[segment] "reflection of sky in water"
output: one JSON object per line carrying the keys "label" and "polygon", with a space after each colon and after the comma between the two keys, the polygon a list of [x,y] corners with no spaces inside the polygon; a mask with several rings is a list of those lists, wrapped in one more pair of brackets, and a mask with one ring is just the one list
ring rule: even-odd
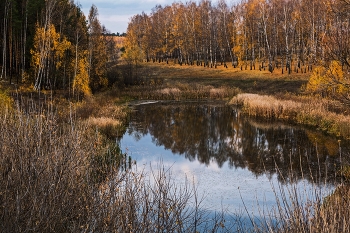
{"label": "reflection of sky in water", "polygon": [[[150,134],[142,136],[136,140],[133,135],[125,134],[120,143],[122,150],[132,157],[132,159],[137,161],[137,165],[138,169],[145,169],[146,173],[150,171],[150,163],[154,171],[161,160],[166,169],[171,167],[172,178],[178,183],[184,183],[186,176],[190,181],[194,180],[200,195],[205,194],[205,208],[214,211],[219,211],[223,208],[228,210],[232,213],[241,212],[244,208],[241,196],[249,212],[259,216],[258,208],[269,208],[276,204],[276,198],[273,189],[274,186],[279,194],[278,182],[275,174],[268,178],[265,174],[257,177],[247,169],[235,169],[229,168],[227,161],[221,169],[213,160],[209,165],[202,164],[197,160],[191,162],[183,156],[177,154],[173,154],[170,150],[166,150],[163,146],[157,146],[152,142],[152,138]],[[311,184],[306,181],[302,181],[292,186],[303,192],[311,195],[313,189]],[[283,189],[288,193],[287,187],[283,185]]]}

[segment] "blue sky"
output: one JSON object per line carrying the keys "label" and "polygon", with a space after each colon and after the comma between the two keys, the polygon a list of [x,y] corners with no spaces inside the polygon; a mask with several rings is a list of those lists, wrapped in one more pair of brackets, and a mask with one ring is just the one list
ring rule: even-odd
{"label": "blue sky", "polygon": [[[135,15],[144,12],[149,14],[154,7],[158,4],[160,4],[163,6],[167,5],[171,5],[175,0],[81,0],[77,3],[81,5],[81,7],[87,17],[90,7],[94,4],[98,9],[100,22],[109,30],[113,33],[118,33],[126,32],[128,23],[130,18]],[[232,0],[226,0],[227,3],[230,4]],[[212,0],[212,3],[216,3],[218,0]],[[238,2],[238,0],[233,0],[233,2]],[[186,2],[186,0],[182,0],[181,2]]]}

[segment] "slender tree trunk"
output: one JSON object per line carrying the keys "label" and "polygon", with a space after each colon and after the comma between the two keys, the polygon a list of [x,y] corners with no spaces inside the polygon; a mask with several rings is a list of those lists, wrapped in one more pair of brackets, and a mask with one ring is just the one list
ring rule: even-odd
{"label": "slender tree trunk", "polygon": [[23,56],[22,73],[22,79],[23,79],[25,75],[26,61],[26,51],[27,35],[28,18],[28,1],[26,1],[25,6],[25,23],[23,32],[24,32],[23,49]]}
{"label": "slender tree trunk", "polygon": [[7,37],[8,23],[9,7],[10,3],[9,0],[6,0],[5,5],[4,15],[3,22],[3,45],[2,58],[3,62],[2,67],[0,79],[5,79],[7,75]]}
{"label": "slender tree trunk", "polygon": [[265,10],[265,6],[262,6],[262,11],[263,27],[265,36],[265,40],[268,53],[269,66],[268,68],[271,73],[272,73],[273,69],[272,61],[271,50],[268,37],[267,28],[267,21],[266,23],[267,18]]}
{"label": "slender tree trunk", "polygon": [[234,65],[234,59],[232,51],[232,46],[231,48],[230,41],[228,35],[226,21],[226,13],[224,13],[224,32],[227,45],[227,49],[229,50],[230,58],[231,58],[232,66]]}
{"label": "slender tree trunk", "polygon": [[316,49],[315,32],[315,4],[313,0],[312,5],[312,18],[311,35],[311,42],[312,58],[312,62],[313,64],[316,60]]}
{"label": "slender tree trunk", "polygon": [[9,46],[8,44],[9,52],[9,77],[10,75],[9,81],[10,85],[12,83],[13,69],[14,51],[13,33],[13,28],[12,21],[13,17],[12,13],[12,5],[10,1],[9,4],[9,20],[8,25],[9,23],[8,30],[9,28],[8,35],[8,40]]}
{"label": "slender tree trunk", "polygon": [[285,5],[284,8],[284,23],[283,27],[284,25],[285,37],[285,42],[286,46],[285,44],[286,60],[286,64],[287,68],[291,69],[290,64],[290,59],[289,42],[289,36],[288,23],[289,25],[287,18],[287,10]]}

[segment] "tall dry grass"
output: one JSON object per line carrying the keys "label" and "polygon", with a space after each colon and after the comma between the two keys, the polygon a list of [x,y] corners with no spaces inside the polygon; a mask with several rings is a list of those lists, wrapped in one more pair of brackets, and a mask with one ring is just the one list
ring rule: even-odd
{"label": "tall dry grass", "polygon": [[57,125],[55,115],[44,110],[36,108],[26,112],[32,113],[23,113],[21,109],[15,109],[10,113],[0,113],[1,126],[0,131],[0,188],[0,232],[51,232],[80,231],[88,225],[86,221],[91,213],[90,205],[93,201],[92,196],[88,194],[89,157],[97,152],[93,145],[93,141],[85,132],[86,128],[82,125],[72,124],[61,127]]}
{"label": "tall dry grass", "polygon": [[277,204],[272,210],[260,209],[260,216],[259,221],[252,220],[252,224],[255,228],[251,232],[296,233],[327,233],[350,232],[350,222],[348,217],[350,213],[350,189],[349,184],[341,183],[335,188],[333,192],[329,193],[325,187],[330,184],[325,183],[319,187],[315,185],[312,190],[308,190],[294,183],[285,188],[279,185],[273,186]]}
{"label": "tall dry grass", "polygon": [[261,117],[269,119],[278,119],[285,120],[305,125],[314,127],[330,134],[346,138],[350,138],[350,116],[332,111],[334,108],[334,104],[326,100],[322,99],[308,97],[293,99],[279,99],[273,96],[253,94],[237,94],[229,103],[233,105],[242,106],[242,111],[250,116],[257,117]]}

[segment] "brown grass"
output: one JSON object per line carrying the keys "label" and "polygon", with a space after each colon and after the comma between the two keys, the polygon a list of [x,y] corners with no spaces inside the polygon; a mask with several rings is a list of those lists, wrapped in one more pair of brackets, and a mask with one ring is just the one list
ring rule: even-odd
{"label": "brown grass", "polygon": [[120,136],[124,133],[122,129],[123,129],[123,123],[122,121],[107,117],[91,117],[87,120],[87,124],[92,127],[95,128],[101,133],[109,139],[114,140]]}
{"label": "brown grass", "polygon": [[123,89],[119,94],[125,97],[126,95],[130,99],[135,99],[142,100],[140,99],[155,100],[177,100],[200,99],[229,99],[236,95],[240,90],[236,88],[226,87],[228,86],[223,86],[216,88],[214,86],[197,84],[196,83],[190,84],[177,82],[170,86],[166,85],[156,86],[135,86]]}
{"label": "brown grass", "polygon": [[[140,77],[145,77],[145,79],[151,79],[155,78],[159,79],[163,79],[165,84],[170,87],[175,86],[177,82],[190,85],[199,84],[206,86],[212,86],[216,88],[222,86],[241,89],[244,92],[248,92],[266,94],[284,93],[288,92],[295,93],[299,93],[301,87],[307,83],[310,73],[303,73],[282,74],[281,69],[276,69],[272,74],[268,71],[264,71],[245,69],[241,71],[240,68],[234,68],[230,66],[226,68],[222,65],[218,65],[217,68],[206,68],[202,66],[191,66],[185,65],[181,66],[177,64],[169,63],[169,65],[162,63],[144,62],[135,71],[135,76]],[[123,69],[122,65],[119,69]]]}
{"label": "brown grass", "polygon": [[[322,190],[313,189],[313,193],[307,193],[295,187],[290,187],[286,193],[282,193],[282,197],[278,198],[278,205],[275,211],[269,215],[264,215],[265,223],[265,227],[257,227],[254,232],[274,232],[297,233],[326,233],[349,232],[350,228],[350,222],[347,220],[350,213],[349,190],[349,186],[339,185],[333,193],[324,199],[322,199]],[[281,193],[281,190],[276,191]]]}
{"label": "brown grass", "polygon": [[231,100],[230,104],[241,106],[244,113],[250,116],[257,117],[262,117],[268,119],[280,119],[289,121],[300,124],[311,126],[333,135],[340,136],[346,138],[350,138],[350,116],[331,111],[334,107],[334,102],[323,99],[318,99],[315,97],[301,97],[287,100],[285,99],[278,99],[272,96],[253,94],[239,94]]}
{"label": "brown grass", "polygon": [[96,117],[92,117],[88,119],[88,124],[91,125],[95,126],[102,127],[109,125],[113,126],[117,126],[121,125],[121,122],[112,118],[105,117],[101,117],[95,118]]}

